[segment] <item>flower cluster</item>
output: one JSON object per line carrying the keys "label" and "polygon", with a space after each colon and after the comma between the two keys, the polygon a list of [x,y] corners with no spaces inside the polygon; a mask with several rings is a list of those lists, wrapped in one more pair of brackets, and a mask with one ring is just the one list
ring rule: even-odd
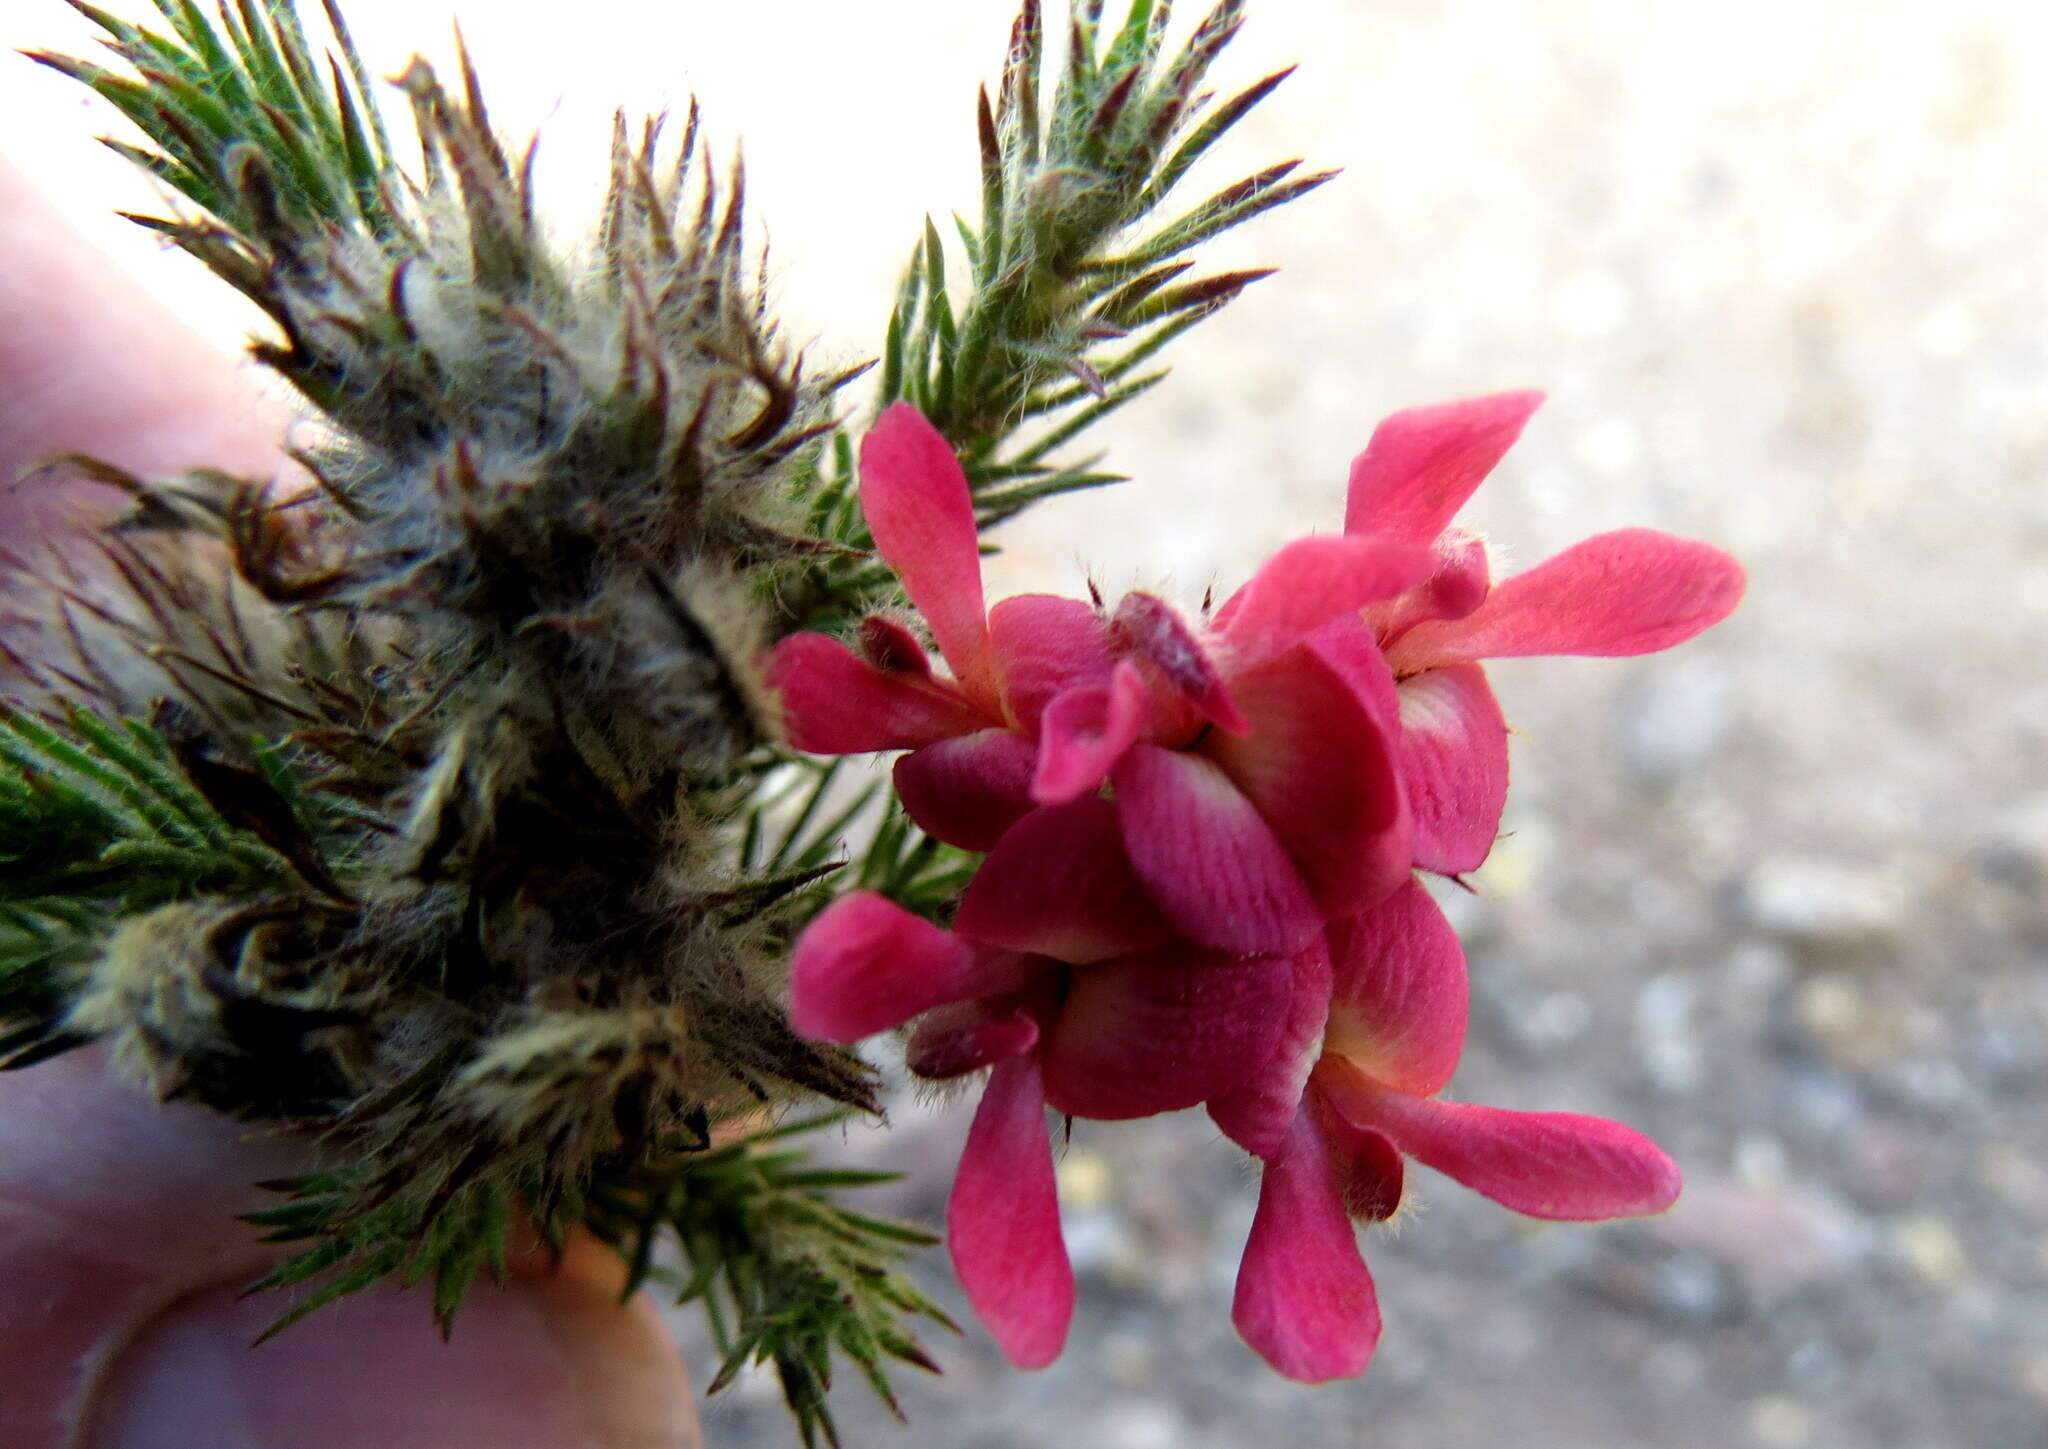
{"label": "flower cluster", "polygon": [[1678,1193],[1677,1169],[1646,1139],[1612,1121],[1441,1101],[1462,1049],[1468,998],[1462,949],[1415,872],[1455,876],[1481,865],[1497,833],[1507,785],[1506,727],[1479,660],[1519,654],[1639,654],[1679,644],[1729,613],[1743,588],[1740,567],[1716,549],[1643,529],[1602,534],[1495,586],[1484,542],[1450,520],[1517,437],[1539,398],[1523,392],[1404,412],[1385,420],[1353,466],[1344,533],[1289,542],[1214,613],[1193,620],[1153,594],[1133,591],[1114,606],[1038,594],[985,606],[972,501],[952,447],[921,415],[900,403],[881,417],[860,450],[861,502],[875,542],[931,632],[944,673],[904,621],[878,614],[861,624],[856,648],[815,633],[785,639],[768,666],[794,746],[821,754],[903,750],[893,778],[905,812],[936,838],[986,855],[945,930],[869,892],[841,897],[802,936],[792,962],[792,1018],[802,1034],[843,1044],[909,1022],[908,1066],[930,1080],[990,1070],[947,1209],[950,1252],[969,1299],[1013,1362],[1040,1367],[1061,1352],[1073,1308],[1073,1280],[1062,1242],[1045,1110],[1114,1121],[1204,1105],[1219,1128],[1263,1162],[1261,1198],[1239,1276],[1233,1319],[1246,1340],[1283,1374],[1310,1381],[1358,1373],[1377,1342],[1379,1313],[1351,1225],[1394,1214],[1410,1156],[1527,1215],[1582,1221],[1661,1211]]}

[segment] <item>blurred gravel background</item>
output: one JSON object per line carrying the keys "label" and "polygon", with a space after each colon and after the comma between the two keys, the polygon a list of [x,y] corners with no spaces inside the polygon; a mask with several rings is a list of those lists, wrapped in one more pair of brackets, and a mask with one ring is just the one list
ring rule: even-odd
{"label": "blurred gravel background", "polygon": [[[1645,522],[1727,545],[1751,568],[1750,598],[1730,623],[1667,657],[1503,664],[1493,676],[1518,731],[1508,834],[1457,910],[1476,990],[1462,1098],[1617,1115],[1654,1134],[1686,1167],[1688,1194],[1666,1219],[1604,1228],[1534,1227],[1420,1170],[1421,1213],[1367,1240],[1388,1330],[1363,1380],[1309,1391],[1277,1380],[1229,1330],[1229,1287],[1255,1195],[1241,1158],[1198,1116],[1077,1129],[1061,1169],[1082,1302],[1066,1359],[1035,1377],[1005,1370],[981,1334],[935,1344],[946,1377],[907,1385],[911,1428],[897,1429],[850,1384],[841,1396],[848,1444],[950,1449],[1234,1449],[1238,1446],[2007,1449],[2048,1443],[2048,381],[2048,27],[2031,4],[1258,0],[1225,79],[1304,62],[1227,156],[1238,173],[1292,153],[1348,168],[1342,181],[1240,235],[1212,261],[1286,268],[1183,347],[1180,375],[1105,433],[1126,488],[1049,506],[1007,534],[999,590],[1162,584],[1190,602],[1301,530],[1338,526],[1345,464],[1388,410],[1530,383],[1553,397],[1470,515],[1526,565],[1595,530]],[[655,108],[696,89],[721,136],[745,135],[757,216],[770,222],[789,322],[855,354],[873,348],[896,271],[925,211],[973,204],[971,94],[1001,58],[1009,0],[758,1],[747,8],[586,0],[573,9],[475,0],[459,9],[508,129],[539,126],[565,231],[588,196],[610,107]],[[89,219],[148,197],[82,139],[108,122],[52,77],[0,65],[0,119],[11,155]],[[911,1171],[891,1206],[936,1221],[966,1115],[903,1100],[893,1133],[855,1132],[847,1153]],[[246,321],[190,268],[107,220],[94,233],[226,347]],[[415,45],[443,55],[447,0],[351,0],[372,65],[393,73]],[[713,1445],[788,1444],[772,1384],[745,1382],[708,1411]],[[0,42],[72,43],[79,27],[54,0],[5,0]]]}

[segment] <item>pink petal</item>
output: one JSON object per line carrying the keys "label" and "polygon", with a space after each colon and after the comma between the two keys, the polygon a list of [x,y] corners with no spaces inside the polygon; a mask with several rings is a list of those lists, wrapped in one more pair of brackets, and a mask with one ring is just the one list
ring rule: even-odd
{"label": "pink petal", "polygon": [[1399,885],[1410,874],[1410,834],[1398,766],[1398,701],[1387,666],[1361,622],[1350,618],[1327,625],[1298,648],[1231,682],[1252,729],[1242,740],[1211,733],[1199,752],[1216,761],[1279,839],[1325,915],[1343,915],[1363,909]]}
{"label": "pink petal", "polygon": [[1375,537],[1309,536],[1290,542],[1273,555],[1219,616],[1219,635],[1228,650],[1232,672],[1247,670],[1285,651],[1330,620],[1400,594],[1428,578],[1436,561],[1425,548]]}
{"label": "pink petal", "polygon": [[1040,754],[1031,792],[1033,799],[1043,804],[1063,803],[1098,790],[1124,752],[1138,739],[1146,715],[1146,690],[1138,670],[1127,661],[1118,665],[1109,683],[1080,685],[1064,692],[1047,705],[1040,720]]}
{"label": "pink petal", "polygon": [[1468,987],[1464,952],[1454,931],[1421,883],[1412,879],[1385,902],[1358,916],[1331,923],[1329,931],[1333,965],[1333,993],[1325,1039],[1325,1053],[1343,1056],[1367,1076],[1399,1090],[1427,1096],[1441,1089],[1456,1071],[1467,1023]]}
{"label": "pink petal", "polygon": [[1406,797],[1414,824],[1413,862],[1419,868],[1455,876],[1478,868],[1486,859],[1498,835],[1508,784],[1507,726],[1481,666],[1467,663],[1428,671],[1403,680],[1399,686],[1402,774]]}
{"label": "pink petal", "polygon": [[908,672],[884,673],[836,640],[814,633],[798,633],[778,643],[765,668],[767,684],[780,695],[787,738],[792,747],[812,753],[839,754],[917,748],[980,728],[984,722],[964,699],[936,682]]}
{"label": "pink petal", "polygon": [[1012,989],[1042,969],[1001,953],[979,951],[873,892],[847,894],[828,907],[805,930],[792,952],[790,1020],[801,1036],[846,1044],[898,1025],[934,1007],[967,998]]}
{"label": "pink petal", "polygon": [[1578,1114],[1516,1111],[1418,1097],[1380,1087],[1338,1060],[1326,1056],[1315,1080],[1332,1104],[1354,1124],[1383,1131],[1402,1151],[1511,1209],[1532,1217],[1569,1221],[1593,1221],[1663,1212],[1677,1198],[1681,1185],[1678,1169],[1653,1142],[1617,1122]]}
{"label": "pink petal", "polygon": [[983,729],[921,748],[897,761],[892,779],[902,807],[919,826],[943,842],[968,850],[989,851],[1011,826],[1034,808],[1029,792],[1039,752],[1029,739],[1005,729]]}
{"label": "pink petal", "polygon": [[972,688],[987,680],[989,649],[974,507],[968,484],[951,445],[914,407],[900,402],[888,408],[862,441],[859,465],[861,507],[879,553],[896,570],[909,597],[930,628],[941,653],[957,677]]}
{"label": "pink petal", "polygon": [[1034,1057],[1025,1054],[999,1063],[992,1074],[969,1133],[947,1209],[948,1246],[959,1281],[976,1312],[1011,1362],[1021,1368],[1041,1368],[1057,1358],[1064,1346],[1074,1307],[1074,1279],[1063,1241],[1039,1071]]}
{"label": "pink petal", "polygon": [[1029,1051],[1039,1039],[1038,1023],[1026,1012],[1013,1005],[1000,1006],[984,1001],[966,1001],[938,1008],[921,1018],[906,1047],[906,1065],[916,1075],[931,1080],[946,1080],[978,1071],[999,1061]]}
{"label": "pink petal", "polygon": [[1041,594],[1027,594],[1004,599],[992,607],[988,620],[994,660],[1005,704],[1018,728],[1035,733],[1041,713],[1052,698],[1077,685],[1100,683],[1109,678],[1112,668],[1105,623],[1090,605],[1080,600]]}
{"label": "pink petal", "polygon": [[1732,612],[1744,589],[1744,570],[1722,550],[1652,530],[1631,528],[1594,536],[1495,587],[1480,608],[1462,620],[1419,624],[1393,646],[1389,659],[1402,674],[1485,658],[1560,654],[1624,656],[1660,651],[1689,639]]}
{"label": "pink petal", "polygon": [[1318,1382],[1361,1374],[1371,1357],[1382,1327],[1372,1282],[1362,1259],[1314,1113],[1304,1111],[1297,1115],[1280,1152],[1265,1165],[1258,1206],[1239,1272],[1232,1319],[1243,1339],[1281,1374],[1301,1382]]}
{"label": "pink petal", "polygon": [[1068,963],[1089,963],[1164,944],[1173,933],[1130,866],[1112,804],[1098,798],[1037,809],[1009,829],[980,867],[961,901],[954,925],[960,936],[988,946],[1032,953]]}
{"label": "pink petal", "polygon": [[1427,546],[1438,536],[1518,437],[1543,395],[1525,391],[1499,394],[1395,413],[1378,425],[1366,449],[1352,464],[1345,525],[1346,534],[1375,534],[1402,542]]}
{"label": "pink petal", "polygon": [[1377,628],[1382,648],[1388,648],[1415,625],[1428,621],[1461,619],[1473,613],[1485,600],[1491,585],[1490,558],[1483,538],[1453,527],[1440,535],[1432,549],[1434,567],[1426,582],[1395,600],[1366,611],[1365,618]]}
{"label": "pink petal", "polygon": [[1306,946],[1322,925],[1322,914],[1274,832],[1218,765],[1201,757],[1141,744],[1129,750],[1113,774],[1115,805],[1131,863],[1156,902],[1184,936],[1201,945],[1234,952],[1290,955]]}
{"label": "pink petal", "polygon": [[1353,1127],[1340,1114],[1323,1107],[1320,1092],[1313,1092],[1310,1099],[1322,1113],[1319,1118],[1329,1145],[1332,1164],[1347,1215],[1356,1221],[1383,1222],[1396,1216],[1405,1192],[1405,1161],[1398,1147],[1381,1132]]}
{"label": "pink petal", "polygon": [[1134,590],[1121,600],[1110,624],[1110,639],[1117,651],[1139,662],[1193,712],[1231,734],[1242,735],[1249,728],[1199,637],[1172,607],[1151,595]]}
{"label": "pink petal", "polygon": [[876,614],[864,618],[859,626],[858,639],[861,655],[884,672],[899,672],[928,677],[932,674],[930,661],[922,643],[914,632],[902,622],[886,615]]}
{"label": "pink petal", "polygon": [[1323,1030],[1329,1009],[1332,977],[1328,944],[1320,937],[1292,958],[1293,982],[1285,1025],[1265,1064],[1253,1079],[1234,1091],[1210,1099],[1206,1105],[1210,1117],[1228,1137],[1262,1159],[1278,1151],[1300,1105],[1309,1074],[1322,1048]]}
{"label": "pink petal", "polygon": [[1096,1119],[1123,1120],[1191,1107],[1214,1095],[1239,1088],[1258,1065],[1268,1060],[1287,1015],[1293,975],[1290,962],[1274,957],[1239,957],[1196,951],[1179,944],[1165,950],[1072,969],[1065,1001],[1046,1029],[1039,1048],[1047,1099],[1058,1111]]}

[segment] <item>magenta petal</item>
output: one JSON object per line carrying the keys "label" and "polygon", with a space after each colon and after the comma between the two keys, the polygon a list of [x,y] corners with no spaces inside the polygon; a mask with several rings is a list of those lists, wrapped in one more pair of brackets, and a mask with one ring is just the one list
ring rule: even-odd
{"label": "magenta petal", "polygon": [[799,633],[780,642],[766,665],[766,683],[780,695],[786,735],[792,747],[812,753],[841,754],[916,748],[979,728],[983,722],[967,702],[940,684],[915,674],[883,672],[835,639],[815,633]]}
{"label": "magenta petal", "polygon": [[1207,1101],[1208,1115],[1227,1136],[1253,1154],[1265,1159],[1278,1151],[1301,1103],[1306,1082],[1322,1047],[1324,1025],[1329,1011],[1332,976],[1329,948],[1320,937],[1292,958],[1293,980],[1286,1020],[1276,1045],[1258,1074],[1242,1087]]}
{"label": "magenta petal", "polygon": [[1014,823],[1035,808],[1029,794],[1039,752],[1029,739],[1004,729],[984,729],[930,745],[898,760],[892,776],[903,809],[923,829],[943,842],[969,850],[988,851]]}
{"label": "magenta petal", "polygon": [[906,1066],[916,1075],[931,1080],[946,1080],[965,1075],[1030,1050],[1040,1037],[1037,1023],[1028,1013],[1014,1006],[999,1007],[983,1001],[968,1001],[938,1008],[921,1018],[906,1047]]}
{"label": "magenta petal", "polygon": [[1200,752],[1217,762],[1282,843],[1325,915],[1346,915],[1365,908],[1408,879],[1412,849],[1399,769],[1399,707],[1391,673],[1361,623],[1343,619],[1320,630],[1302,646],[1231,682],[1252,729],[1242,740],[1212,734]]}
{"label": "magenta petal", "polygon": [[1192,1107],[1212,1096],[1238,1088],[1271,1055],[1288,1012],[1293,970],[1285,959],[1200,953],[1178,944],[1170,949],[1072,969],[1066,996],[1039,1045],[1047,1099],[1057,1110],[1087,1118],[1122,1120]]}
{"label": "magenta petal", "polygon": [[1276,835],[1224,771],[1209,759],[1141,744],[1129,750],[1113,774],[1115,805],[1131,862],[1158,905],[1183,934],[1198,944],[1226,951],[1290,955],[1306,946],[1322,925],[1322,913]]}
{"label": "magenta petal", "polygon": [[859,466],[861,507],[879,553],[894,568],[955,675],[972,687],[987,679],[989,650],[974,508],[968,483],[950,444],[914,407],[900,402],[889,407],[861,443]]}
{"label": "magenta petal", "polygon": [[1332,923],[1328,931],[1333,965],[1333,989],[1324,1051],[1342,1056],[1373,1079],[1405,1092],[1431,1095],[1449,1082],[1459,1062],[1467,1024],[1468,984],[1464,954],[1454,930],[1423,886],[1413,878],[1383,903],[1358,916]]}
{"label": "magenta petal", "polygon": [[1249,728],[1199,636],[1171,606],[1149,594],[1134,590],[1121,600],[1111,622],[1110,636],[1119,651],[1142,664],[1174,695],[1198,715],[1231,734],[1243,736]]}
{"label": "magenta petal", "polygon": [[1041,713],[1052,698],[1076,686],[1106,682],[1112,668],[1104,622],[1090,605],[1080,600],[1041,594],[1027,594],[1004,599],[992,607],[988,620],[995,667],[1007,710],[1020,729],[1035,732]]}
{"label": "magenta petal", "polygon": [[1739,601],[1745,584],[1742,567],[1719,548],[1639,527],[1597,535],[1496,586],[1477,610],[1462,620],[1419,624],[1390,649],[1391,661],[1402,674],[1485,658],[1539,655],[1628,656],[1658,651],[1682,643],[1728,615]]}
{"label": "magenta petal", "polygon": [[[1405,1161],[1398,1147],[1381,1132],[1354,1127],[1335,1112],[1325,1109],[1319,1120],[1324,1129],[1346,1213],[1356,1221],[1387,1222],[1398,1212],[1405,1192]],[[1311,1095],[1311,1101],[1319,1105],[1322,1100],[1320,1092]]]}
{"label": "magenta petal", "polygon": [[1329,620],[1403,593],[1428,578],[1436,562],[1426,548],[1376,537],[1309,536],[1284,545],[1230,601],[1219,621],[1219,634],[1228,648],[1231,671],[1247,670],[1293,646]]}
{"label": "magenta petal", "polygon": [[1426,546],[1434,541],[1518,437],[1543,395],[1525,391],[1499,394],[1395,413],[1380,423],[1365,450],[1352,464],[1345,527],[1346,534],[1375,534],[1398,541]]}
{"label": "magenta petal", "polygon": [[1484,601],[1491,588],[1490,558],[1483,538],[1454,527],[1440,536],[1433,547],[1434,568],[1426,582],[1387,604],[1366,611],[1365,618],[1377,627],[1382,648],[1389,648],[1410,629],[1422,622],[1463,619],[1475,611]]}
{"label": "magenta petal", "polygon": [[962,937],[990,946],[1032,953],[1068,963],[1089,963],[1164,944],[1173,933],[1130,866],[1112,805],[1099,798],[1033,810],[1004,835],[977,871],[959,906],[954,927]]}
{"label": "magenta petal", "polygon": [[1676,1200],[1682,1184],[1675,1164],[1647,1138],[1616,1122],[1579,1114],[1513,1111],[1419,1097],[1383,1088],[1327,1057],[1315,1080],[1330,1101],[1351,1123],[1385,1132],[1403,1152],[1513,1210],[1539,1219],[1593,1221],[1663,1212]]}
{"label": "magenta petal", "polygon": [[1281,1374],[1306,1383],[1355,1376],[1364,1370],[1377,1344],[1381,1323],[1372,1281],[1361,1257],[1314,1112],[1298,1113],[1280,1152],[1265,1164],[1257,1210],[1240,1267],[1233,1306],[1233,1321],[1244,1340]]}
{"label": "magenta petal", "polygon": [[883,614],[874,614],[862,620],[858,633],[860,652],[867,660],[886,672],[900,672],[928,678],[932,673],[930,660],[916,634],[902,622]]}
{"label": "magenta petal", "polygon": [[1146,691],[1137,669],[1126,661],[1118,665],[1109,683],[1082,685],[1064,692],[1047,705],[1042,715],[1039,760],[1031,791],[1033,799],[1044,804],[1064,803],[1099,789],[1121,756],[1137,740],[1145,718]]}
{"label": "magenta petal", "polygon": [[1486,860],[1497,837],[1508,785],[1507,726],[1481,666],[1466,664],[1427,671],[1403,680],[1398,687],[1402,730],[1401,757],[1404,788],[1414,827],[1412,860],[1417,867],[1452,876],[1476,869]]}
{"label": "magenta petal", "polygon": [[1022,1055],[999,1062],[990,1078],[966,1142],[947,1210],[948,1247],[960,1282],[974,1309],[1011,1362],[1022,1368],[1041,1368],[1056,1360],[1064,1346],[1074,1308],[1074,1279],[1063,1241],[1039,1069],[1033,1056]]}
{"label": "magenta petal", "polygon": [[900,1024],[936,1006],[995,991],[1013,989],[1031,974],[1003,953],[978,952],[959,939],[872,892],[854,892],[835,901],[806,928],[792,952],[790,1020],[797,1032],[812,1039],[848,1043]]}

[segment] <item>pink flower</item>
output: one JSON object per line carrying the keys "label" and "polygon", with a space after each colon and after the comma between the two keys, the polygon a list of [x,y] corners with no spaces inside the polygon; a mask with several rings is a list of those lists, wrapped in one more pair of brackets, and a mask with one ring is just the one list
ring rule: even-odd
{"label": "pink flower", "polygon": [[1506,728],[1479,659],[1554,654],[1617,656],[1655,652],[1681,643],[1727,616],[1742,596],[1744,572],[1730,556],[1710,546],[1639,527],[1597,535],[1493,587],[1484,541],[1450,524],[1453,516],[1516,440],[1542,395],[1518,391],[1406,411],[1385,419],[1351,467],[1345,533],[1430,549],[1436,563],[1427,579],[1398,597],[1369,606],[1366,617],[1396,677],[1402,735],[1402,776],[1413,827],[1414,865],[1454,876],[1483,864],[1497,833],[1507,786]]}
{"label": "pink flower", "polygon": [[[1008,1357],[1024,1368],[1044,1366],[1062,1349],[1073,1309],[1073,1280],[1061,1235],[1045,1109],[1096,1119],[1125,1119],[1182,1109],[1240,1089],[1255,1066],[1272,1058],[1303,967],[1283,956],[1226,954],[1177,940],[1163,916],[1149,905],[1127,858],[1113,807],[1097,797],[1037,809],[1003,837],[961,901],[954,932],[946,932],[868,892],[843,896],[816,919],[797,944],[792,963],[792,1022],[804,1035],[847,1043],[921,1016],[906,1053],[912,1071],[939,1080],[993,1067],[963,1153],[947,1213],[949,1249],[964,1290]],[[1328,980],[1319,936],[1306,952],[1309,974]],[[1040,862],[1046,873],[1034,879],[1006,866],[1011,854]]]}
{"label": "pink flower", "polygon": [[1381,1326],[1371,1279],[1357,1248],[1353,1221],[1391,1218],[1404,1194],[1404,1159],[1411,1156],[1519,1213],[1544,1219],[1587,1221],[1661,1212],[1677,1198],[1678,1170],[1650,1141],[1616,1122],[1574,1114],[1512,1111],[1440,1100],[1461,1055],[1467,1000],[1464,958],[1455,935],[1420,883],[1411,883],[1381,905],[1330,930],[1331,980],[1326,1031],[1298,1110],[1266,1158],[1258,1207],[1240,1269],[1232,1317],[1244,1339],[1283,1374],[1311,1382],[1358,1374],[1368,1364]]}
{"label": "pink flower", "polygon": [[[910,406],[894,405],[862,442],[860,497],[875,542],[927,624],[952,677],[937,674],[912,633],[883,615],[862,624],[860,655],[825,635],[797,635],[777,646],[768,675],[782,697],[791,744],[816,753],[910,750],[895,768],[896,790],[911,818],[942,841],[986,852],[1032,812],[1086,798],[1111,782],[1116,817],[1138,879],[1180,936],[1203,947],[1242,953],[1292,954],[1310,943],[1327,919],[1361,911],[1405,878],[1412,852],[1396,767],[1397,706],[1393,678],[1359,611],[1417,587],[1432,566],[1426,547],[1374,537],[1306,537],[1284,546],[1239,593],[1213,627],[1197,627],[1152,594],[1130,593],[1107,619],[1083,601],[1034,594],[1007,599],[985,612],[971,494],[949,444]],[[1041,872],[1046,861],[1021,856],[983,869]]]}

